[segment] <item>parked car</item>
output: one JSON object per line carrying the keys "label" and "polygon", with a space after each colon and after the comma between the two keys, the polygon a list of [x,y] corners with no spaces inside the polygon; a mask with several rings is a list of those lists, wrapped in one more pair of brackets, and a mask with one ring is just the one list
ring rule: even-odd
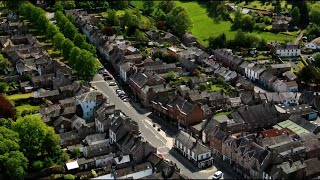
{"label": "parked car", "polygon": [[120,90],[122,89],[117,89],[115,90],[117,94],[124,91]]}
{"label": "parked car", "polygon": [[129,102],[131,100],[128,98],[124,98],[123,101],[125,102]]}
{"label": "parked car", "polygon": [[114,79],[110,76],[106,76],[105,75],[104,80],[112,80]]}
{"label": "parked car", "polygon": [[109,86],[116,86],[117,85],[116,82],[111,82],[110,81]]}
{"label": "parked car", "polygon": [[128,98],[128,96],[121,96],[120,99],[123,100]]}
{"label": "parked car", "polygon": [[212,179],[221,179],[223,175],[224,174],[220,171],[216,171],[218,172],[215,172]]}
{"label": "parked car", "polygon": [[108,72],[106,70],[104,73],[103,71],[103,76],[110,76]]}
{"label": "parked car", "polygon": [[115,93],[119,94],[118,95],[126,93],[125,92],[121,90]]}
{"label": "parked car", "polygon": [[121,96],[128,96],[125,92],[122,92],[118,93],[119,98]]}

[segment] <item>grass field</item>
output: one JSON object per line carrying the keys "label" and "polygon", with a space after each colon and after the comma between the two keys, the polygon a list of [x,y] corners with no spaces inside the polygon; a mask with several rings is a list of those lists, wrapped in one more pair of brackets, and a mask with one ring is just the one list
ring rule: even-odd
{"label": "grass field", "polygon": [[32,97],[32,93],[28,93],[26,94],[15,94],[8,96],[7,95],[7,99],[10,101],[13,101],[21,99],[26,99]]}
{"label": "grass field", "polygon": [[22,113],[25,109],[26,110],[34,112],[38,111],[40,108],[40,106],[34,106],[27,104],[26,105],[18,106],[16,107],[17,113],[17,114],[21,114],[21,111]]}
{"label": "grass field", "polygon": [[220,112],[214,115],[214,117],[220,116],[223,115],[227,115],[231,114],[232,111],[227,111],[225,112]]}
{"label": "grass field", "polygon": [[[185,8],[188,13],[190,18],[193,23],[193,26],[191,30],[192,34],[204,45],[208,45],[208,43],[207,39],[211,36],[217,36],[222,33],[226,34],[228,40],[233,39],[236,33],[236,31],[231,31],[231,27],[232,23],[229,21],[224,21],[216,22],[210,17],[208,15],[205,8],[200,6],[197,2],[184,2],[176,1],[176,4]],[[291,41],[295,38],[292,36],[281,34],[277,34],[269,32],[253,32],[249,34],[253,34],[265,39],[268,41],[279,41],[277,42],[284,41]]]}

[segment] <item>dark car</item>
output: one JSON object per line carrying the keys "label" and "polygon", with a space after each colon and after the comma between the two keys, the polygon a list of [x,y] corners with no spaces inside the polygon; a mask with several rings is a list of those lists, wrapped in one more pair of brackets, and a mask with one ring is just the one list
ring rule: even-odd
{"label": "dark car", "polygon": [[112,80],[114,79],[110,76],[106,76],[105,75],[104,80]]}

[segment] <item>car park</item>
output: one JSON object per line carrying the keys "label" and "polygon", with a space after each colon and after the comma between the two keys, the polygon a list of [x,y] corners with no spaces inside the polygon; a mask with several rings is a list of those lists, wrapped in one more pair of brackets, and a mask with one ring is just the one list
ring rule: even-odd
{"label": "car park", "polygon": [[106,76],[105,75],[104,80],[112,80],[114,79],[110,76]]}
{"label": "car park", "polygon": [[123,100],[129,97],[127,96],[121,96],[120,99]]}

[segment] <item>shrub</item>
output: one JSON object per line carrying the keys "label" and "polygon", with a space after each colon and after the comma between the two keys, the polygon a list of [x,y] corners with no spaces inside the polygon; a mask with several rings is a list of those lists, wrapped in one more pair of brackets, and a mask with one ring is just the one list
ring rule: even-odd
{"label": "shrub", "polygon": [[66,180],[74,180],[75,178],[76,177],[71,174],[67,174],[62,177]]}

